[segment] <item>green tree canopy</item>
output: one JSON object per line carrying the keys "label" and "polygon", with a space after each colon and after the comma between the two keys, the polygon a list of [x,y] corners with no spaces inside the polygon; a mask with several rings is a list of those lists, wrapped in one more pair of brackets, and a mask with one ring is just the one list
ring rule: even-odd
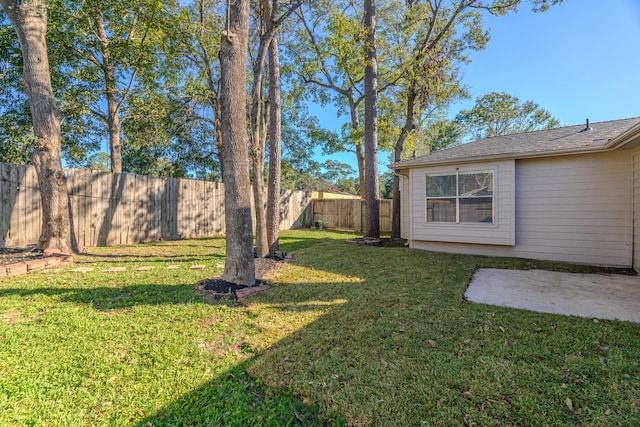
{"label": "green tree canopy", "polygon": [[463,110],[457,115],[456,120],[463,128],[467,139],[480,139],[495,136],[534,131],[558,127],[561,123],[550,112],[542,108],[536,103],[532,101],[521,102],[517,97],[504,92],[492,92],[476,99],[475,106],[469,110]]}
{"label": "green tree canopy", "polygon": [[17,36],[6,15],[0,12],[0,162],[23,164],[28,163],[31,157],[33,142],[35,138],[32,129],[30,113],[26,95],[16,84],[22,76],[22,58]]}

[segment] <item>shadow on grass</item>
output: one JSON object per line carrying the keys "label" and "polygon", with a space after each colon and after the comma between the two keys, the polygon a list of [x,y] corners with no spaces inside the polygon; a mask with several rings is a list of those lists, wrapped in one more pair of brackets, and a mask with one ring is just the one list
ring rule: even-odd
{"label": "shadow on grass", "polygon": [[211,254],[203,254],[198,256],[188,255],[126,255],[114,254],[110,255],[96,254],[83,254],[83,256],[75,260],[75,264],[86,264],[110,262],[116,264],[136,264],[148,262],[183,263],[200,263],[209,261],[224,262],[225,255],[217,253]]}
{"label": "shadow on grass", "polygon": [[[638,406],[634,406],[638,353],[637,328],[619,323],[591,321],[489,306],[465,304],[461,297],[474,270],[480,266],[515,268],[545,267],[545,263],[429,253],[405,249],[348,246],[341,242],[319,242],[313,239],[293,239],[283,250],[296,250],[319,243],[315,248],[295,255],[289,282],[280,280],[271,291],[249,298],[246,308],[262,331],[282,337],[250,359],[174,400],[138,422],[135,426],[218,425],[340,425],[346,422],[321,414],[325,411],[338,412],[353,425],[467,425],[625,424],[638,415]],[[191,285],[150,285],[80,289],[49,288],[33,290],[1,290],[0,295],[58,295],[64,300],[93,305],[96,309],[105,310],[142,305],[204,302]],[[571,398],[573,409],[567,408],[566,399]],[[606,415],[607,408],[613,408],[613,415]]]}
{"label": "shadow on grass", "polygon": [[327,425],[336,426],[346,425],[344,421],[338,417],[330,417],[322,414],[319,407],[310,403],[303,397],[272,387],[267,387],[260,381],[250,377],[246,372],[247,361],[235,366],[231,369],[197,388],[136,423],[135,427],[184,426],[288,426],[292,425],[319,426]]}
{"label": "shadow on grass", "polygon": [[[216,261],[221,261],[225,259],[224,250],[224,242],[220,244],[222,237],[215,237],[208,239],[198,239],[152,242],[147,245],[142,245],[115,247],[111,250],[102,250],[98,253],[90,251],[82,254],[75,262],[83,264],[97,262],[134,263],[150,261],[159,262],[201,262],[212,259]],[[311,247],[322,239],[330,239],[324,231],[309,231],[309,233],[318,233],[318,237],[281,237],[281,250],[291,252]],[[198,247],[200,254],[194,255],[193,246]],[[153,254],[147,254],[143,252],[153,250]],[[126,249],[129,253],[123,253]],[[176,253],[183,251],[187,253]],[[207,249],[211,252],[206,253]]]}
{"label": "shadow on grass", "polygon": [[[317,311],[317,317],[260,353],[246,369],[253,378],[296,391],[325,408],[336,411],[352,425],[418,425],[583,424],[602,425],[628,422],[640,415],[638,405],[624,403],[634,399],[636,386],[627,381],[638,366],[636,362],[640,346],[637,337],[638,325],[538,313],[501,307],[464,303],[463,293],[474,271],[480,266],[511,268],[545,268],[563,271],[583,271],[589,268],[558,263],[433,253],[398,248],[350,247],[335,242],[320,246],[295,258],[294,263],[301,269],[289,284],[281,280],[269,294],[257,295],[248,309],[259,316],[284,314],[299,319],[308,318],[306,311]],[[571,410],[563,403],[568,397],[573,401]],[[607,341],[606,355],[599,343]],[[334,281],[320,282],[325,277]]]}
{"label": "shadow on grass", "polygon": [[119,287],[73,288],[53,287],[29,289],[0,289],[0,297],[14,296],[27,297],[37,295],[51,297],[58,296],[62,302],[70,302],[80,304],[90,304],[97,310],[110,310],[127,308],[146,305],[181,304],[195,303],[199,302],[206,303],[206,299],[199,295],[195,291],[197,285],[190,284],[174,285],[134,285]]}

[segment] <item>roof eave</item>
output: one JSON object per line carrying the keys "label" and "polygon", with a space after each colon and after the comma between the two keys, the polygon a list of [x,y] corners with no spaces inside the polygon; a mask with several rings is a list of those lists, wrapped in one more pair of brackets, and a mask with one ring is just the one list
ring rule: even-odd
{"label": "roof eave", "polygon": [[612,149],[620,148],[637,139],[640,137],[640,122],[627,130],[609,141],[606,145],[607,148]]}
{"label": "roof eave", "polygon": [[417,167],[446,165],[460,163],[476,163],[490,161],[535,158],[551,157],[567,155],[593,153],[611,151],[614,149],[607,146],[586,149],[583,147],[561,150],[547,151],[540,152],[510,153],[495,155],[456,158],[452,159],[446,159],[435,161],[412,162],[408,161],[395,163],[387,166],[394,170],[410,169]]}

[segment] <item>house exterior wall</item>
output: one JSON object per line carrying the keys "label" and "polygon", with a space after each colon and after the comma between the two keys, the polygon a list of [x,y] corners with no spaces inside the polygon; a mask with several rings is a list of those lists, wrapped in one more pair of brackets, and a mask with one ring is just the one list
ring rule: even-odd
{"label": "house exterior wall", "polygon": [[633,168],[633,267],[636,271],[640,270],[640,149],[636,149],[632,154]]}
{"label": "house exterior wall", "polygon": [[[469,244],[465,242],[442,242],[437,235],[415,235],[410,247],[429,250],[499,256],[507,256],[612,266],[632,266],[633,224],[632,201],[632,165],[631,153],[620,150],[608,153],[588,154],[519,160],[515,161],[515,244],[511,246],[498,246],[491,244]],[[422,202],[416,199],[413,203],[413,210]]]}
{"label": "house exterior wall", "polygon": [[399,185],[400,191],[401,215],[400,234],[403,239],[408,239],[410,234],[410,220],[409,209],[410,203],[409,180],[408,173],[410,172],[405,170],[406,171],[400,171],[399,175],[400,177]]}
{"label": "house exterior wall", "polygon": [[[488,162],[461,165],[411,169],[410,173],[411,209],[411,240],[502,245],[515,245],[514,208],[514,182],[515,164],[513,160]],[[493,201],[494,208],[492,224],[480,223],[462,223],[428,222],[426,216],[426,180],[427,174],[440,174],[455,173],[457,168],[460,172],[483,171],[492,170],[494,182]]]}

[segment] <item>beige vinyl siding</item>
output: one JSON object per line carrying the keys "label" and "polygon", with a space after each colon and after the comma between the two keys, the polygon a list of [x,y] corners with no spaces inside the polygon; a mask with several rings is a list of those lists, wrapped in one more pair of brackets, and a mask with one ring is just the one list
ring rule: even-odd
{"label": "beige vinyl siding", "polygon": [[633,267],[637,272],[640,268],[640,149],[634,151],[632,156],[633,162]]}
{"label": "beige vinyl siding", "polygon": [[423,249],[489,255],[510,256],[612,266],[632,266],[632,232],[633,220],[631,204],[632,196],[631,161],[629,152],[617,152],[518,160],[515,165],[515,209],[516,213],[515,236],[515,247],[505,247],[478,245],[445,244],[424,241],[412,243],[412,247]]}
{"label": "beige vinyl siding", "polygon": [[408,171],[400,171],[399,175],[401,212],[400,234],[403,239],[408,239],[410,234],[410,226],[409,203],[410,199]]}
{"label": "beige vinyl siding", "polygon": [[513,245],[515,241],[514,224],[513,220],[514,214],[514,160],[486,163],[480,163],[458,166],[459,172],[484,171],[493,171],[494,190],[493,197],[493,224],[477,223],[461,223],[427,222],[426,215],[426,174],[443,174],[456,172],[456,166],[412,169],[410,174],[411,196],[411,239],[416,240],[482,244]]}

